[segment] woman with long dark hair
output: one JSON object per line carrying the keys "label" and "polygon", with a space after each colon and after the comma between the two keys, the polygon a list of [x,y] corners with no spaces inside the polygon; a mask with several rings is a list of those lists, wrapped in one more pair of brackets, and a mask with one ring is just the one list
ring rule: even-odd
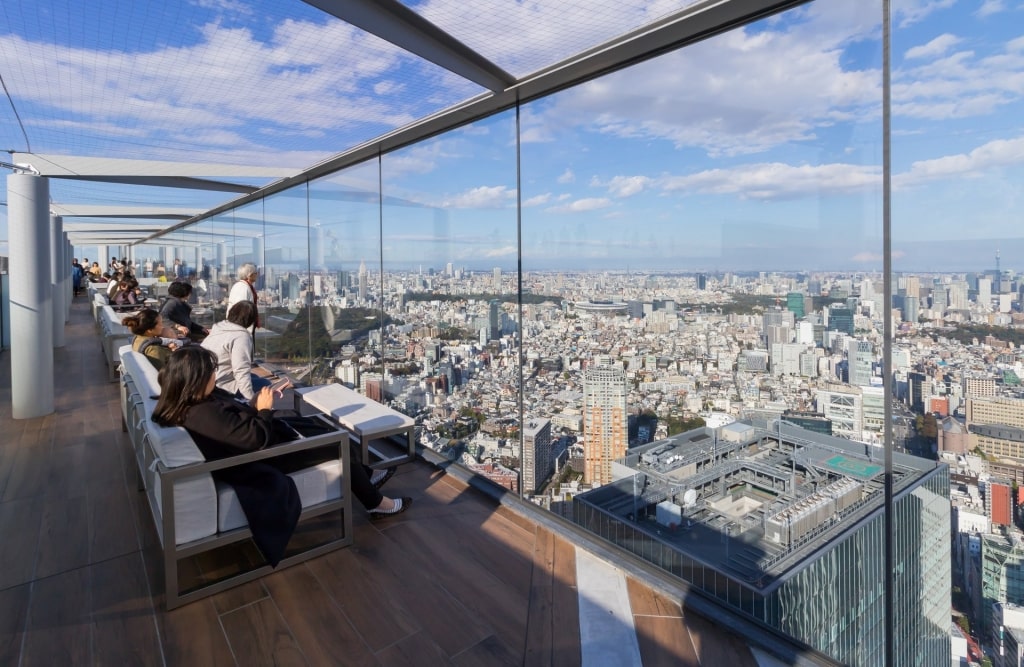
{"label": "woman with long dark hair", "polygon": [[161,316],[153,309],[145,308],[132,315],[124,317],[122,322],[134,335],[131,346],[133,350],[143,353],[158,370],[162,367],[173,351],[179,347],[179,343],[173,331],[164,326]]}
{"label": "woman with long dark hair", "polygon": [[[252,405],[238,401],[232,394],[216,387],[217,356],[200,346],[186,346],[172,355],[159,373],[161,392],[152,416],[154,422],[163,426],[184,426],[208,461],[258,450],[288,441],[290,430],[274,416],[273,393],[269,386],[260,390]],[[233,486],[254,533],[254,540],[272,565],[276,565],[296,525],[301,508],[294,482],[285,474],[337,457],[337,447],[325,447],[225,469],[214,473],[215,477]],[[350,442],[350,476],[352,493],[364,506],[373,519],[403,513],[411,504],[412,498],[393,499],[382,495],[378,489],[393,475],[394,469],[375,472],[360,463],[359,453]]]}

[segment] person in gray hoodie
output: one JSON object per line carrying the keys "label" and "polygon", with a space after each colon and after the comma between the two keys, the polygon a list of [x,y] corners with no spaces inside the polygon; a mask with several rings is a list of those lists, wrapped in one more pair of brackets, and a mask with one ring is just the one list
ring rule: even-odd
{"label": "person in gray hoodie", "polygon": [[247,301],[240,301],[232,306],[227,315],[227,319],[213,325],[208,336],[202,341],[201,346],[215,353],[219,362],[216,371],[216,386],[251,401],[262,386],[269,386],[270,382],[252,374],[253,354],[253,342],[251,329],[256,317],[256,309],[254,303]]}

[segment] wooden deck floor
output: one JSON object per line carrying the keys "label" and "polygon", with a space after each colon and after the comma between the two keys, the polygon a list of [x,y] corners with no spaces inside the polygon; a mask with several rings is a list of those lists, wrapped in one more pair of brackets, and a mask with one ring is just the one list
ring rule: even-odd
{"label": "wooden deck floor", "polygon": [[[82,296],[73,304],[66,347],[55,351],[56,413],[42,418],[15,421],[11,417],[10,351],[0,352],[0,665],[381,665],[392,666],[579,665],[582,661],[574,544],[502,507],[422,461],[405,465],[387,487],[388,494],[413,496],[416,505],[403,516],[372,524],[356,511],[354,545],[171,612],[163,611],[156,537],[143,494],[136,492],[129,443],[121,431],[117,385],[108,381],[98,336]],[[630,611],[644,665],[756,665],[744,641],[681,609],[680,604],[629,580]]]}

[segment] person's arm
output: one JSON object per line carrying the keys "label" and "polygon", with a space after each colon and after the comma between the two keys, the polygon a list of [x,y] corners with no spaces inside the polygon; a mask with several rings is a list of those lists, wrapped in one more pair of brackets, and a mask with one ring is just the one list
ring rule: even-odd
{"label": "person's arm", "polygon": [[234,377],[236,390],[244,397],[251,401],[255,395],[251,380],[252,359],[251,339],[246,335],[245,340],[235,339],[231,347],[230,354],[232,373]]}
{"label": "person's arm", "polygon": [[257,409],[240,404],[221,390],[217,390],[219,394],[190,408],[184,425],[187,430],[219,445],[229,452],[241,453],[263,449],[276,443],[273,425],[272,411],[266,403],[257,402]]}

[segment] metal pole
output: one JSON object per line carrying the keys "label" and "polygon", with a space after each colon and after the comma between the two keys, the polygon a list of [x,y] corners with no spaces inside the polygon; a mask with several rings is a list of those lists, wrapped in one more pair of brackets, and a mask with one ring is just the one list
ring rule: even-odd
{"label": "metal pole", "polygon": [[895,561],[893,456],[892,401],[892,271],[891,240],[891,52],[891,21],[890,0],[882,0],[882,163],[883,171],[882,191],[883,217],[882,221],[884,288],[883,334],[884,338],[883,355],[885,408],[884,413],[884,466],[885,590],[885,666],[895,667],[895,640],[894,636],[895,614]]}

